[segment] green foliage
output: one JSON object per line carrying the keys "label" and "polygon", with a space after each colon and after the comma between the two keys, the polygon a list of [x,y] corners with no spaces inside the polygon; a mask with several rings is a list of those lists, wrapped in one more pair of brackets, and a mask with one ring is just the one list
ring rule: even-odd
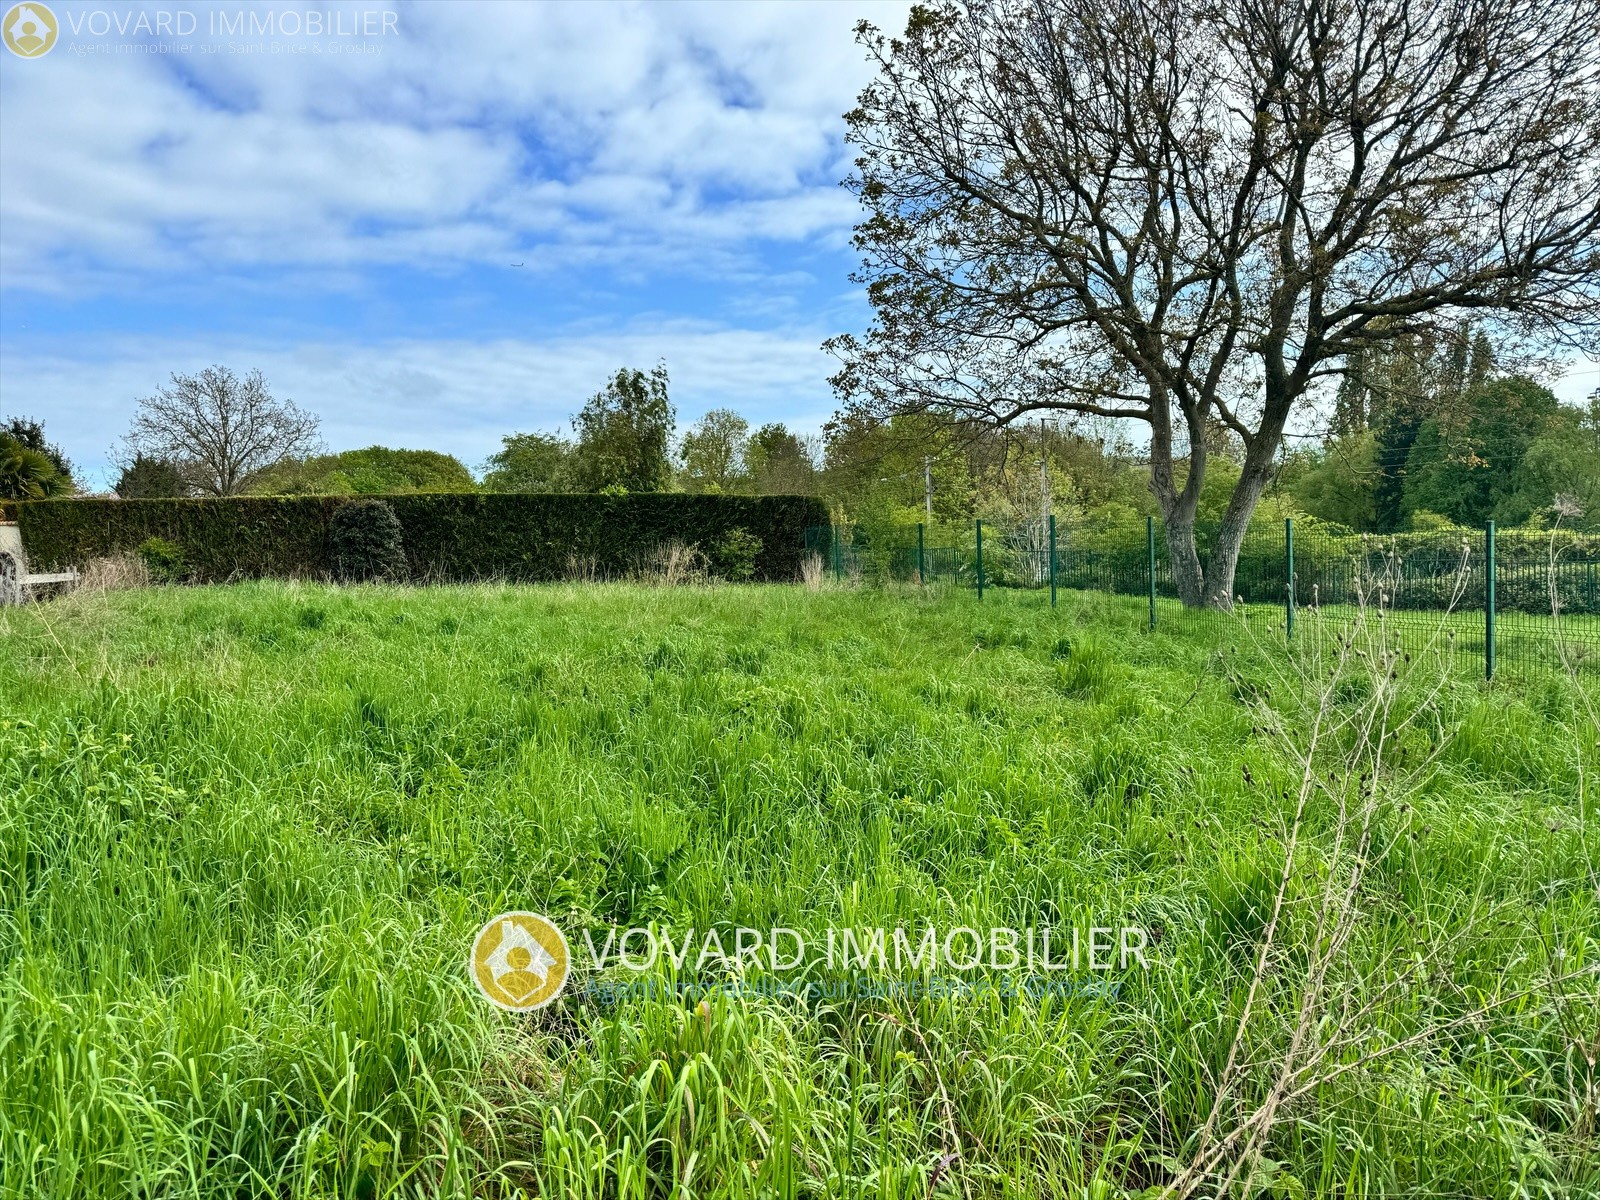
{"label": "green foliage", "polygon": [[1559,424],[1562,410],[1555,396],[1547,389],[1525,378],[1502,378],[1487,382],[1465,394],[1459,410],[1428,418],[1420,426],[1406,462],[1404,502],[1407,513],[1424,508],[1441,514],[1460,525],[1479,526],[1491,518],[1508,525],[1524,522],[1535,509],[1526,492],[1521,462],[1536,439]]}
{"label": "green foliage", "polygon": [[648,373],[627,367],[618,371],[603,391],[594,395],[572,421],[579,440],[572,456],[572,477],[578,490],[598,493],[609,487],[622,487],[629,493],[666,491],[672,478],[670,451],[676,414],[668,395],[668,375],[663,363]]}
{"label": "green foliage", "polygon": [[1409,457],[1425,423],[1432,418],[1457,419],[1467,394],[1487,381],[1493,368],[1493,352],[1483,332],[1444,337],[1410,333],[1383,344],[1371,346],[1349,363],[1336,405],[1335,430],[1346,436],[1370,429],[1374,437],[1371,529],[1390,533],[1403,528],[1412,505],[1406,494],[1413,480]]}
{"label": "green foliage", "polygon": [[114,489],[115,493],[123,499],[165,499],[186,497],[191,494],[191,488],[180,467],[172,461],[137,454],[131,463],[123,467]]}
{"label": "green foliage", "polygon": [[62,473],[46,453],[29,447],[9,433],[0,433],[0,500],[37,500],[68,494],[73,489],[70,477]]}
{"label": "green foliage", "polygon": [[684,490],[691,492],[716,494],[734,491],[743,480],[749,439],[748,421],[727,408],[709,410],[683,437],[680,452]]}
{"label": "green foliage", "polygon": [[319,497],[208,497],[204,498],[133,500],[86,498],[21,504],[18,519],[30,563],[43,572],[83,565],[88,559],[133,551],[148,538],[159,537],[184,547],[189,577],[201,582],[218,582],[237,577],[316,576],[327,574],[327,520],[338,501]]}
{"label": "green foliage", "polygon": [[22,445],[25,449],[42,454],[49,460],[56,474],[65,481],[69,490],[73,487],[72,464],[57,444],[49,441],[44,432],[43,423],[34,419],[18,416],[9,419],[4,425],[0,425],[0,439],[9,437]]}
{"label": "green foliage", "polygon": [[802,439],[781,423],[769,423],[762,426],[751,436],[745,449],[746,475],[745,487],[756,495],[815,495],[819,487],[819,474],[811,453]]}
{"label": "green foliage", "polygon": [[722,578],[735,582],[744,582],[754,578],[757,559],[762,549],[762,540],[743,527],[735,527],[714,542],[709,557],[714,569]]}
{"label": "green foliage", "polygon": [[1361,430],[1331,442],[1313,455],[1307,469],[1289,487],[1289,492],[1304,512],[1358,531],[1374,531],[1377,515],[1374,488],[1379,476],[1377,461],[1377,438],[1370,430]]}
{"label": "green foliage", "polygon": [[1411,513],[1408,524],[1413,532],[1434,532],[1458,530],[1463,528],[1446,516],[1424,509],[1419,509]]}
{"label": "green foliage", "polygon": [[486,460],[482,488],[486,492],[551,494],[570,491],[571,444],[558,436],[540,433],[514,433],[502,438],[502,448]]}
{"label": "green foliage", "polygon": [[1531,441],[1521,463],[1518,481],[1518,506],[1539,515],[1546,523],[1559,519],[1565,526],[1600,532],[1600,397],[1595,397],[1584,410],[1563,409],[1558,419]]}
{"label": "green foliage", "polygon": [[136,552],[154,581],[164,583],[177,583],[184,579],[186,571],[186,561],[183,548],[175,543],[160,537],[149,537],[137,547]]}
{"label": "green foliage", "polygon": [[[786,581],[798,576],[806,527],[827,523],[827,510],[819,500],[797,497],[725,497],[672,494],[608,496],[553,495],[414,494],[387,498],[401,526],[411,576],[442,580],[484,579],[545,580],[564,577],[572,558],[592,559],[603,574],[622,574],[665,543],[712,547],[736,527],[748,530],[761,544],[755,559],[755,578]],[[173,500],[76,499],[20,506],[22,533],[31,561],[42,570],[63,569],[91,558],[133,549],[150,536],[164,537],[185,547],[191,578],[218,582],[237,577],[325,576],[332,572],[330,528],[334,512],[350,502],[328,497],[234,497]]]}
{"label": "green foliage", "polygon": [[335,508],[330,521],[330,564],[335,578],[346,582],[395,581],[406,579],[407,563],[401,526],[392,507],[382,500],[359,500]]}
{"label": "green foliage", "polygon": [[933,524],[969,522],[977,511],[979,463],[974,461],[954,424],[931,413],[898,415],[884,422],[842,413],[826,429],[827,478],[829,490],[856,523],[876,527],[925,521],[925,459],[933,481]]}
{"label": "green foliage", "polygon": [[470,471],[455,457],[433,450],[415,450],[374,447],[282,463],[252,480],[250,492],[261,495],[387,495],[423,492],[473,492],[478,487]]}

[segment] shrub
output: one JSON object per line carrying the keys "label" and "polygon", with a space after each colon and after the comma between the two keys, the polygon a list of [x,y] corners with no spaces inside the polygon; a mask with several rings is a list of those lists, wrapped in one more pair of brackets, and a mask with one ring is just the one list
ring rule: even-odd
{"label": "shrub", "polygon": [[714,543],[710,557],[716,573],[726,580],[734,582],[746,582],[754,577],[756,560],[762,548],[762,540],[743,527],[734,527]]}
{"label": "shrub", "polygon": [[186,574],[186,559],[182,546],[163,538],[155,536],[146,539],[137,547],[136,554],[146,569],[152,581],[163,583],[175,583],[183,581]]}
{"label": "shrub", "polygon": [[360,500],[343,505],[334,511],[330,524],[330,562],[334,575],[342,581],[402,580],[408,576],[402,528],[392,507],[382,500]]}

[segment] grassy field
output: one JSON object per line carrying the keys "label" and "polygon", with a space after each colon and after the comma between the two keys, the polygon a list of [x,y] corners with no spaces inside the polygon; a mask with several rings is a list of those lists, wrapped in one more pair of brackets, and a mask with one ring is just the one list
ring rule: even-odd
{"label": "grassy field", "polygon": [[[1143,630],[1136,599],[942,596],[793,588],[495,587],[406,590],[266,584],[84,595],[0,613],[0,1194],[11,1196],[1115,1197],[1175,1184],[1196,1194],[1303,1196],[1600,1196],[1596,1119],[1600,892],[1595,695],[1555,674],[1481,683],[1478,664],[1387,657],[1381,629],[1336,632],[1304,616],[1297,658],[1255,648],[1244,630]],[[478,997],[463,965],[477,926],[507,908],[548,913],[570,938],[655,922],[675,929],[1060,926],[1099,916],[1149,929],[1152,965],[1110,972],[1115,994],[1020,995],[989,967],[973,975],[997,986],[944,996],[837,995],[828,967],[810,967],[816,993],[608,996],[580,971],[554,1006],[526,1017],[500,1013]],[[710,966],[691,982],[750,980]]]}

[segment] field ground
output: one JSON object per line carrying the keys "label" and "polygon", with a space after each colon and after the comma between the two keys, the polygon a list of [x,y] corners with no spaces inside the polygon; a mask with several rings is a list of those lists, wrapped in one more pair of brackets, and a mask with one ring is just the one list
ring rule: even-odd
{"label": "field ground", "polygon": [[[24,1197],[751,1196],[1124,1196],[1165,1182],[1232,1130],[1253,1167],[1234,1189],[1280,1196],[1600,1195],[1596,1121],[1600,899],[1595,690],[1536,670],[1486,686],[1474,670],[1355,657],[1340,666],[1330,629],[1305,619],[1300,660],[1257,648],[1241,628],[1142,628],[1143,605],[1123,598],[943,595],[789,588],[583,586],[384,589],[264,583],[85,595],[0,613],[0,1195]],[[573,939],[615,927],[1034,927],[1103,915],[1150,929],[1153,965],[1114,972],[1116,995],[776,996],[634,996],[612,1004],[578,977],[553,1007],[523,1018],[492,1010],[469,984],[463,961],[478,925],[506,908],[548,913]],[[1345,769],[1368,751],[1352,731],[1380,705],[1395,672],[1394,730],[1369,761],[1380,777],[1362,842],[1346,845],[1334,795],[1359,809],[1371,781]],[[1282,921],[1271,918],[1315,712],[1332,713],[1312,761],[1333,782],[1299,827]],[[1265,1121],[1247,1119],[1274,1101],[1275,1062],[1305,1062],[1299,1013],[1328,1048]],[[1313,918],[1340,871],[1359,861],[1362,881],[1337,939]],[[1220,1079],[1230,1098],[1202,1139]],[[1275,965],[1252,989],[1262,945]]]}

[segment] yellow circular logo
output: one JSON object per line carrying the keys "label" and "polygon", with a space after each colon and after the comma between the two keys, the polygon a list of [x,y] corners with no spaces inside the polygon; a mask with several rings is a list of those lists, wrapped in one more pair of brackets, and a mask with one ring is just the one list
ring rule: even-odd
{"label": "yellow circular logo", "polygon": [[11,7],[0,23],[0,36],[9,50],[22,58],[36,58],[45,54],[55,45],[58,35],[58,22],[52,10],[43,4],[29,0]]}
{"label": "yellow circular logo", "polygon": [[489,1002],[509,1011],[526,1012],[546,1006],[562,992],[570,971],[570,952],[563,934],[548,918],[531,912],[513,911],[494,917],[482,926],[474,940],[468,966],[475,985]]}

